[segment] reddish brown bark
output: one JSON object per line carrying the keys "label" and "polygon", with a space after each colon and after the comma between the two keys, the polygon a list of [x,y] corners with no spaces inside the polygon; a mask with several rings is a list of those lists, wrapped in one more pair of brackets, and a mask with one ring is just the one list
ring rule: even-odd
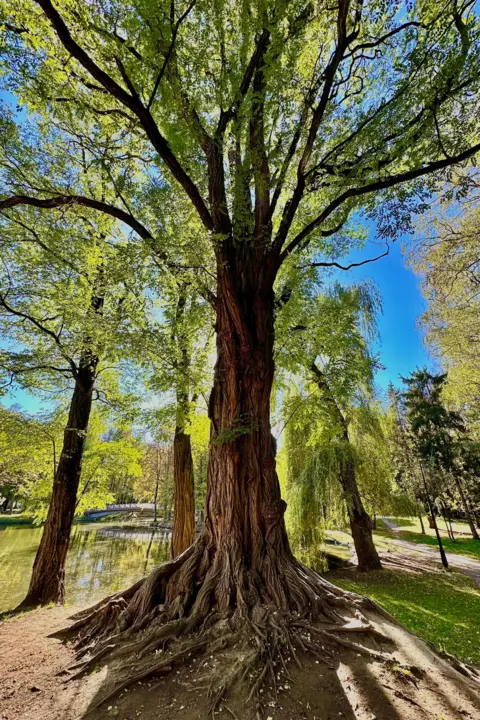
{"label": "reddish brown bark", "polygon": [[[217,362],[209,408],[212,430],[207,485],[206,512],[204,531],[211,546],[216,548],[218,569],[222,576],[215,591],[219,609],[234,605],[239,594],[250,595],[263,587],[271,599],[286,607],[288,603],[277,568],[291,556],[284,521],[285,502],[281,498],[275,463],[275,444],[270,427],[270,398],[274,374],[273,346],[274,340],[274,294],[270,283],[263,284],[262,273],[244,257],[243,268],[237,268],[231,260],[221,268],[217,294]],[[269,272],[266,261],[264,272]]]}
{"label": "reddish brown bark", "polygon": [[184,316],[187,301],[186,286],[179,285],[179,297],[177,302],[175,327],[173,335],[178,345],[180,359],[179,370],[176,380],[176,424],[174,440],[174,519],[172,531],[171,553],[173,558],[184,552],[194,542],[196,535],[195,496],[193,463],[190,434],[187,432],[190,424],[190,381],[189,376],[190,358],[184,325],[185,321]]}
{"label": "reddish brown bark", "polygon": [[20,607],[28,607],[52,603],[63,603],[65,598],[65,566],[76,502],[87,429],[91,410],[94,373],[90,364],[78,370],[70,407],[67,425],[64,434],[63,447],[54,480],[52,496],[40,543],[34,563],[28,592]]}
{"label": "reddish brown bark", "polygon": [[194,478],[190,435],[177,426],[174,439],[174,519],[172,533],[171,553],[173,558],[179,555],[194,542],[196,534],[195,507]]}

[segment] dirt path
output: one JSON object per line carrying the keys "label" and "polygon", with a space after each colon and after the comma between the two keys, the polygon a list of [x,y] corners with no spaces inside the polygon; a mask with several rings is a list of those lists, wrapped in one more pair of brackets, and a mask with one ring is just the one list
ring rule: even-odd
{"label": "dirt path", "polygon": [[[418,561],[421,560],[428,562],[428,564],[437,565],[440,563],[438,549],[433,547],[427,546],[397,538],[388,538],[388,542],[412,554],[414,560]],[[472,578],[480,588],[480,562],[467,556],[447,552],[447,558],[449,566]],[[383,517],[381,519],[392,532],[397,532],[400,527],[387,518]],[[381,556],[388,560],[388,552],[380,551]]]}
{"label": "dirt path", "polygon": [[[208,686],[210,674],[228,667],[235,658],[235,646],[215,654],[194,658],[183,667],[174,668],[166,678],[151,678],[134,684],[105,703],[100,703],[112,686],[115,675],[111,666],[102,666],[80,680],[65,682],[64,670],[74,660],[71,648],[48,635],[64,626],[73,609],[51,608],[32,612],[0,624],[0,720],[158,720],[210,720]],[[480,697],[477,683],[462,676],[417,638],[398,626],[376,616],[368,617],[376,630],[391,638],[387,645],[363,636],[354,639],[373,649],[386,651],[390,660],[377,660],[339,646],[337,652],[320,662],[310,655],[300,654],[302,669],[290,662],[291,680],[278,668],[278,696],[267,686],[262,697],[264,720],[404,720],[480,720]],[[215,720],[254,720],[259,717],[254,707],[246,703],[246,693],[234,692],[214,715]]]}

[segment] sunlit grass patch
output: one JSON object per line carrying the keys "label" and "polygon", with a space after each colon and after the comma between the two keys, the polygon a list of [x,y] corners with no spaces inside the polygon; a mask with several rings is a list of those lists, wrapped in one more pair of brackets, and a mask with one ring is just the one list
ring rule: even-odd
{"label": "sunlit grass patch", "polygon": [[380,604],[408,629],[435,644],[438,648],[454,654],[465,661],[480,662],[480,593],[472,580],[459,573],[453,571],[437,573],[412,574],[401,571],[386,570],[365,574],[344,570],[328,573],[328,579],[341,587],[370,597]]}

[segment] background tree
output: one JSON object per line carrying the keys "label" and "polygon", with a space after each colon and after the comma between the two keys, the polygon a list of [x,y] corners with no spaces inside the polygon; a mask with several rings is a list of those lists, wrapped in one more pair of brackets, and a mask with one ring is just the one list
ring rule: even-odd
{"label": "background tree", "polygon": [[465,427],[461,417],[457,412],[446,410],[441,397],[446,378],[446,374],[432,375],[426,369],[417,371],[403,381],[407,386],[404,396],[407,417],[417,453],[432,478],[431,487],[435,476],[435,495],[439,496],[449,474],[453,479],[460,497],[464,512],[474,538],[479,539],[475,525],[461,481],[461,467],[459,463],[461,448],[457,435],[465,433]]}
{"label": "background tree", "polygon": [[290,306],[285,325],[280,318],[278,362],[294,372],[302,374],[307,383],[307,393],[315,393],[315,399],[310,400],[309,407],[317,406],[323,416],[319,428],[321,445],[332,443],[329,452],[336,456],[336,462],[332,457],[325,463],[328,468],[336,467],[337,476],[343,491],[360,571],[379,569],[381,565],[373,540],[371,519],[364,507],[357,479],[358,456],[351,438],[352,424],[357,422],[357,438],[366,443],[365,433],[371,432],[375,423],[373,414],[368,411],[368,396],[373,394],[373,369],[376,361],[370,354],[367,342],[360,329],[362,324],[368,332],[373,333],[376,303],[378,299],[368,287],[345,289],[338,286],[327,295],[317,295],[300,302],[297,294],[297,312],[295,316]]}
{"label": "background tree", "polygon": [[[34,565],[30,587],[24,605],[64,601],[64,570],[71,528],[76,506],[86,436],[94,394],[104,393],[113,377],[110,368],[118,361],[121,344],[126,349],[135,310],[140,323],[145,300],[130,290],[130,279],[135,275],[137,286],[141,286],[143,258],[121,242],[121,234],[115,237],[111,222],[97,224],[100,216],[72,211],[56,217],[51,215],[38,217],[35,209],[24,207],[2,212],[2,268],[0,272],[0,326],[9,343],[0,352],[0,367],[5,384],[14,383],[22,387],[68,390],[72,392],[61,451],[58,460],[49,511]],[[102,383],[98,388],[99,372],[103,372]]]}
{"label": "background tree", "polygon": [[456,173],[420,227],[424,230],[423,237],[418,237],[418,232],[408,247],[410,264],[416,272],[422,275],[422,292],[428,304],[421,320],[429,350],[439,358],[444,369],[448,374],[444,392],[447,402],[458,410],[478,417],[480,409],[480,378],[478,362],[479,348],[478,321],[480,310],[480,233],[479,229],[480,215],[479,201],[480,179],[478,172],[471,171],[467,173]]}

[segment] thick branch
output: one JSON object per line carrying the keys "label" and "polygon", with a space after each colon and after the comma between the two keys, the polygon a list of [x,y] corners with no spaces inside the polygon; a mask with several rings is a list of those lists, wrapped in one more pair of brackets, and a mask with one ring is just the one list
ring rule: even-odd
{"label": "thick branch", "polygon": [[349,0],[339,0],[337,20],[337,44],[334,52],[323,74],[324,80],[321,96],[313,114],[306,143],[297,168],[297,183],[291,198],[285,205],[279,229],[274,244],[277,251],[281,248],[286,238],[305,190],[305,171],[312,154],[316,138],[323,118],[327,109],[330,98],[335,76],[338,68],[350,43],[358,36],[358,28],[347,35],[347,22],[349,6]]}
{"label": "thick branch", "polygon": [[100,201],[82,196],[74,195],[58,195],[52,198],[44,199],[22,195],[15,195],[0,201],[0,211],[20,205],[26,205],[45,209],[62,207],[70,205],[78,205],[88,207],[102,212],[123,222],[134,230],[143,239],[152,239],[151,233],[138,221],[130,214],[116,207]]}
{"label": "thick branch", "polygon": [[109,74],[102,70],[77,42],[73,38],[63,19],[53,5],[50,0],[34,0],[42,9],[50,21],[59,39],[66,49],[89,73],[96,80],[104,87],[106,91],[135,113],[153,146],[170,170],[175,178],[182,186],[190,198],[204,225],[209,230],[213,230],[212,218],[196,185],[185,171],[173,153],[167,141],[160,132],[148,108],[144,106],[138,96],[133,96],[122,88]]}
{"label": "thick branch", "polygon": [[348,189],[332,201],[323,211],[320,215],[303,228],[279,256],[279,265],[298,247],[303,240],[315,230],[337,209],[350,198],[360,197],[367,194],[390,188],[402,183],[414,180],[421,177],[441,170],[464,161],[471,157],[480,151],[480,142],[455,156],[431,162],[421,167],[393,175],[366,185]]}

